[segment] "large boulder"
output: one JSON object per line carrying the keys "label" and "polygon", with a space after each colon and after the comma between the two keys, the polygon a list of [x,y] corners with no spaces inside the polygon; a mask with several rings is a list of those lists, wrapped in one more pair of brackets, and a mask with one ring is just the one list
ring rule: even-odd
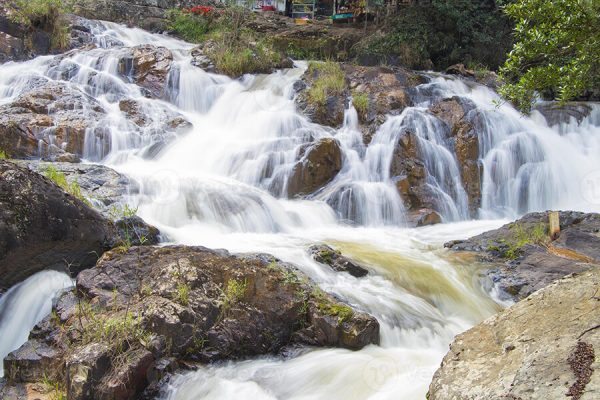
{"label": "large boulder", "polygon": [[34,172],[11,163],[0,160],[0,289],[5,289],[39,271],[48,268],[76,273],[84,268],[94,265],[99,255],[106,250],[113,236],[110,223],[98,213],[86,205],[82,200],[66,193],[54,183]]}
{"label": "large boulder", "polygon": [[481,128],[481,115],[475,110],[476,106],[472,101],[456,96],[444,99],[430,107],[430,112],[445,123],[450,131],[450,135],[454,140],[454,149],[464,187],[468,197],[468,204],[471,217],[476,217],[481,204],[481,174],[479,162],[479,138],[477,133]]}
{"label": "large boulder", "polygon": [[300,159],[295,165],[288,180],[287,187],[287,193],[289,197],[308,195],[321,188],[334,179],[342,167],[343,156],[338,141],[332,138],[323,138],[308,146],[302,149],[300,153]]}
{"label": "large boulder", "polygon": [[[55,350],[59,367],[45,373],[64,383],[70,399],[90,399],[95,398],[134,399],[161,374],[156,372],[168,364],[175,370],[178,364],[192,366],[194,362],[207,362],[277,353],[292,345],[334,346],[356,349],[379,341],[379,324],[374,317],[353,309],[320,290],[300,271],[267,255],[235,255],[199,247],[174,246],[160,247],[145,246],[105,253],[94,268],[81,272],[77,278],[77,291],[67,292],[59,299],[53,313],[37,326],[22,349],[30,348],[32,342],[41,341],[46,345],[45,354]],[[31,363],[31,357],[22,360],[19,354],[26,353],[20,349],[11,354],[5,364],[6,376],[16,376],[15,383],[38,380],[33,374],[20,375],[15,372],[27,362],[31,371],[45,371],[47,363]]]}
{"label": "large boulder", "polygon": [[434,377],[429,389],[428,400],[468,399],[512,400],[519,399],[556,399],[567,398],[587,400],[600,398],[600,360],[597,355],[600,348],[600,299],[597,294],[600,283],[600,269],[595,267],[589,271],[569,276],[533,294],[527,299],[503,311],[455,338]]}
{"label": "large boulder", "polygon": [[483,233],[467,240],[446,243],[446,247],[456,251],[475,253],[487,267],[484,272],[499,290],[501,297],[512,300],[519,300],[569,274],[587,270],[600,263],[600,238],[596,235],[600,230],[600,215],[577,212],[560,212],[559,216],[561,232],[557,239],[552,240],[549,236],[548,212],[531,213],[512,223],[505,225],[498,229]]}

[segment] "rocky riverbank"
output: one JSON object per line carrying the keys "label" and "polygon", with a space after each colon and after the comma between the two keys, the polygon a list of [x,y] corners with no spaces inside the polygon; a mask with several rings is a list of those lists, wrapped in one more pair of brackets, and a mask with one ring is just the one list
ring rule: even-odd
{"label": "rocky riverbank", "polygon": [[514,222],[466,240],[451,242],[445,245],[453,251],[476,254],[480,262],[488,266],[484,274],[492,280],[504,298],[519,302],[514,305],[456,337],[430,385],[428,399],[555,399],[567,397],[575,399],[592,399],[600,396],[600,366],[597,355],[600,344],[600,296],[600,238],[600,215],[575,212],[560,212],[560,234],[555,239],[549,236],[548,212],[529,214]]}
{"label": "rocky riverbank", "polygon": [[464,241],[449,242],[444,245],[454,251],[472,253],[476,255],[483,264],[487,265],[486,274],[498,289],[503,298],[517,301],[527,297],[532,293],[569,274],[582,272],[596,267],[600,262],[600,239],[597,234],[600,230],[600,215],[566,211],[559,213],[560,227],[560,235],[553,240],[549,235],[548,212],[528,214],[520,219],[495,230],[487,232]]}

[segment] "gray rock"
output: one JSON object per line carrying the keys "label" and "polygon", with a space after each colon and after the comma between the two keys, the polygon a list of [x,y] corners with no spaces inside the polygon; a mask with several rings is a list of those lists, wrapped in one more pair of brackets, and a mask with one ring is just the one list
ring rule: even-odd
{"label": "gray rock", "polygon": [[105,250],[113,234],[111,224],[97,212],[91,209],[79,199],[67,194],[55,184],[38,174],[9,162],[0,160],[0,287],[5,289],[39,271],[48,268],[63,270],[70,268],[72,273],[93,265],[99,255]]}
{"label": "gray rock", "polygon": [[600,350],[600,299],[597,294],[600,283],[600,269],[595,267],[588,271],[566,277],[533,294],[526,299],[492,317],[455,338],[434,377],[429,389],[428,400],[474,399],[488,400],[542,399],[554,399],[569,398],[587,400],[600,398],[600,360],[597,355]]}

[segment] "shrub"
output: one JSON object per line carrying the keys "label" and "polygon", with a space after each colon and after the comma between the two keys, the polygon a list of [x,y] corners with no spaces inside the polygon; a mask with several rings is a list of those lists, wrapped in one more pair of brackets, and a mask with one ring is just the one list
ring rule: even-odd
{"label": "shrub", "polygon": [[8,157],[5,151],[1,150],[0,151],[0,160],[4,160],[8,158]]}
{"label": "shrub", "polygon": [[534,101],[542,95],[548,99],[557,99],[563,102],[582,96],[591,95],[600,88],[600,3],[596,0],[589,1],[565,0],[517,0],[506,6],[505,11],[516,23],[514,34],[516,42],[500,72],[501,78],[505,83],[500,89],[501,94],[524,112],[529,112]]}
{"label": "shrub", "polygon": [[307,93],[309,102],[319,105],[324,105],[328,96],[341,95],[344,91],[346,87],[345,76],[339,64],[331,61],[323,62],[313,62],[315,61],[309,63],[308,74],[317,76]]}

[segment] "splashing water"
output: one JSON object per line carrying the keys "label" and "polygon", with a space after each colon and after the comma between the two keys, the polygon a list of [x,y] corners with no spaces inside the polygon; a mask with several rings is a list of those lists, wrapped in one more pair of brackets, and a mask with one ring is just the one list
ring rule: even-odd
{"label": "splashing water", "polygon": [[[476,128],[482,177],[480,218],[511,218],[528,211],[555,208],[600,210],[600,158],[600,106],[592,105],[589,117],[550,128],[541,116],[524,117],[508,105],[494,106],[498,95],[484,87],[443,76],[432,76],[414,91],[415,106],[387,119],[366,146],[353,107],[347,110],[342,128],[335,130],[314,124],[296,111],[293,86],[307,65],[299,61],[293,69],[235,80],[204,71],[191,65],[191,44],[110,23],[93,23],[96,47],[57,57],[40,57],[25,63],[0,65],[0,104],[8,104],[38,81],[63,84],[90,97],[81,113],[93,115],[96,103],[105,111],[86,131],[84,156],[88,161],[105,163],[136,180],[140,190],[128,200],[139,206],[139,215],[156,226],[173,242],[227,249],[234,252],[267,252],[297,265],[324,289],[336,294],[356,308],[373,314],[381,324],[381,345],[354,352],[340,349],[302,350],[292,358],[271,357],[209,366],[175,377],[164,396],[169,399],[323,399],[423,399],[430,380],[454,335],[501,309],[477,278],[477,266],[473,260],[454,258],[442,250],[443,241],[467,237],[502,225],[506,220],[457,222],[419,229],[403,229],[407,213],[389,170],[400,135],[409,130],[416,137],[436,208],[446,222],[469,219],[468,200],[450,129],[428,110],[432,104],[454,95],[475,104],[466,117]],[[299,156],[316,140],[333,137],[343,153],[343,168],[331,182],[305,199],[287,199],[289,180]],[[163,98],[151,98],[122,71],[131,47],[143,44],[163,45],[174,54]],[[316,242],[328,242],[371,269],[369,275],[360,279],[334,272],[312,261],[305,248]],[[41,313],[27,321],[16,321],[13,304],[10,318],[3,314],[0,325],[19,335],[4,351],[17,347]],[[147,123],[142,127],[133,123],[119,107],[119,101],[135,100]],[[29,280],[2,296],[0,306],[12,298],[19,307],[27,305]],[[182,117],[194,127],[184,134],[165,128],[165,120]],[[38,293],[48,300],[55,289]]]}

